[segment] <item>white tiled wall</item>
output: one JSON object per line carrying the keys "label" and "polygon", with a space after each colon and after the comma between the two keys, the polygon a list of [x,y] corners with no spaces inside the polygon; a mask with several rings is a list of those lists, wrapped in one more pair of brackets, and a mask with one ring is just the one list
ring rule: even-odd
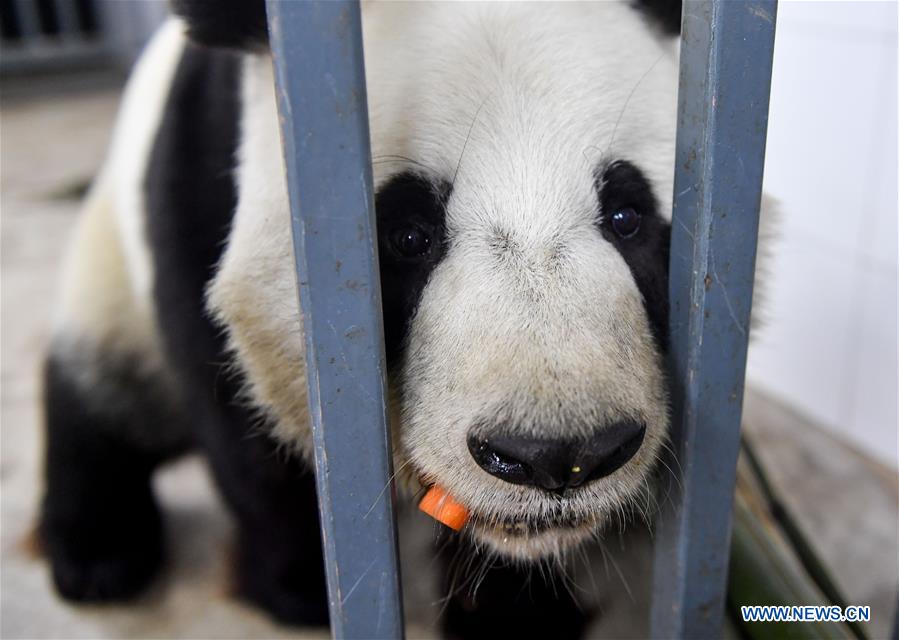
{"label": "white tiled wall", "polygon": [[899,236],[897,232],[897,4],[893,2],[783,2],[779,5],[765,179],[766,191],[782,201],[783,218],[768,281],[767,326],[758,332],[750,349],[748,375],[750,383],[776,395],[896,468],[897,464],[897,309]]}

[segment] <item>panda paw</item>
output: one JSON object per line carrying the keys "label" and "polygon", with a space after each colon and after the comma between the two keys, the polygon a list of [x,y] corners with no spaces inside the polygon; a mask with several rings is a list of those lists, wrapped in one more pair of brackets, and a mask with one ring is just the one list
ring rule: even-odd
{"label": "panda paw", "polygon": [[65,599],[76,602],[95,603],[125,600],[135,597],[149,584],[157,571],[160,562],[152,557],[129,556],[82,559],[58,557],[51,560],[54,584],[60,595]]}
{"label": "panda paw", "polygon": [[329,622],[328,604],[326,598],[322,598],[317,594],[312,596],[301,592],[282,590],[275,586],[268,588],[249,589],[242,585],[240,592],[242,597],[267,612],[278,622],[282,624],[296,626],[327,626]]}
{"label": "panda paw", "polygon": [[237,595],[267,612],[279,623],[298,626],[328,626],[329,620],[327,594],[322,567],[312,565],[292,550],[278,553],[275,547],[266,547],[244,542],[238,553],[236,572]]}
{"label": "panda paw", "polygon": [[50,562],[53,582],[59,594],[67,600],[84,603],[99,603],[131,599],[145,589],[157,574],[163,562],[162,528],[159,513],[155,511],[134,519],[121,517],[101,523],[94,519],[89,522],[79,521],[50,524],[46,519],[42,528],[42,542]]}

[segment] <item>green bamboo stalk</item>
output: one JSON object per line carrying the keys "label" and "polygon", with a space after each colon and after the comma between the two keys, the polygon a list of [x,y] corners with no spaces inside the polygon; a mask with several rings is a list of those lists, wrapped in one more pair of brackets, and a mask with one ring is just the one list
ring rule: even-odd
{"label": "green bamboo stalk", "polygon": [[[837,605],[845,610],[848,602],[824,563],[815,551],[812,545],[785,504],[780,498],[769,479],[750,439],[744,436],[741,445],[743,454],[754,476],[762,495],[768,506],[768,510],[772,518],[777,522],[797,557],[813,582],[830,603]],[[858,640],[865,640],[867,635],[861,623],[853,621],[846,623]]]}
{"label": "green bamboo stalk", "polygon": [[800,606],[807,605],[837,605],[845,608],[845,602],[827,571],[774,491],[758,459],[744,438],[742,451],[744,455],[738,468],[728,590],[728,620],[742,638],[755,639],[807,638],[838,639],[866,638],[862,626],[838,622],[798,622],[794,623],[744,622],[740,614],[740,605]]}

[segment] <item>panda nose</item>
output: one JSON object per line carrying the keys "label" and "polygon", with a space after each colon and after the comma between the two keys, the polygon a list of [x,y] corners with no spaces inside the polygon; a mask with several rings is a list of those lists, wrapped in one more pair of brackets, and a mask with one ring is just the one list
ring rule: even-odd
{"label": "panda nose", "polygon": [[641,446],[645,433],[645,425],[631,421],[621,421],[599,430],[588,438],[575,440],[533,438],[520,435],[486,435],[481,432],[471,432],[467,440],[469,451],[478,465],[488,473],[509,483],[533,486],[556,492],[579,486],[611,474],[631,459]]}

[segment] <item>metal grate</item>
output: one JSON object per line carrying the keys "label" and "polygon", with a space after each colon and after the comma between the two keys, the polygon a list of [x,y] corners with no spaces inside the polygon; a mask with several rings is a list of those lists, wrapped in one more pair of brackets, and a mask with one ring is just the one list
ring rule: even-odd
{"label": "metal grate", "polygon": [[97,10],[93,0],[0,0],[0,29],[2,29],[2,42],[6,45],[25,43],[38,37],[62,40],[70,39],[83,40],[95,37],[98,31]]}
{"label": "metal grate", "polygon": [[0,71],[5,75],[20,75],[49,71],[64,71],[101,66],[116,66],[124,70],[132,63],[145,43],[167,15],[167,3],[162,0],[0,0]]}
{"label": "metal grate", "polygon": [[0,58],[0,68],[4,72],[27,72],[51,68],[66,68],[99,62],[105,58],[108,51],[101,29],[100,11],[96,0],[0,0],[0,38],[3,54]]}
{"label": "metal grate", "polygon": [[307,384],[314,443],[316,475],[327,576],[332,633],[339,638],[397,638],[404,634],[393,491],[388,491],[393,474],[386,405],[386,376],[372,178],[359,2],[303,2],[268,0],[269,27],[275,64],[284,153],[286,161],[298,288],[306,341]]}
{"label": "metal grate", "polygon": [[659,520],[655,542],[652,635],[657,638],[708,638],[721,637],[730,544],[732,505],[740,437],[744,377],[753,289],[777,3],[773,0],[692,0],[683,4],[682,34],[669,292],[670,304],[670,362],[673,408],[670,438],[678,461],[672,465],[680,477]]}
{"label": "metal grate", "polygon": [[[357,1],[315,2],[267,0],[289,186],[300,298],[306,330],[306,360],[334,637],[398,638],[403,632],[395,535],[392,514],[392,493],[381,490],[390,480],[389,439],[384,412],[384,369],[370,164],[359,7]],[[766,132],[776,0],[693,0],[684,3],[678,124],[677,163],[671,257],[671,334],[675,405],[672,438],[682,470],[681,484],[660,524],[657,540],[652,634],[660,638],[721,637],[730,531]],[[343,290],[328,268],[337,259],[351,264],[365,294]],[[336,397],[339,387],[356,395]]]}

